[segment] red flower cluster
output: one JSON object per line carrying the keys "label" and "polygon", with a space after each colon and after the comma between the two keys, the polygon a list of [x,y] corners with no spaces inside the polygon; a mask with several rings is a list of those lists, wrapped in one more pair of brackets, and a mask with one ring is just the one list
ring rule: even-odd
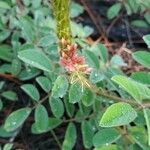
{"label": "red flower cluster", "polygon": [[91,72],[92,68],[89,68],[89,66],[85,64],[85,60],[83,56],[79,56],[77,53],[77,44],[73,44],[71,45],[67,45],[66,51],[65,49],[62,53],[62,55],[60,59],[60,64],[65,67],[67,71],[72,72],[78,71],[79,72],[83,72],[87,74]]}

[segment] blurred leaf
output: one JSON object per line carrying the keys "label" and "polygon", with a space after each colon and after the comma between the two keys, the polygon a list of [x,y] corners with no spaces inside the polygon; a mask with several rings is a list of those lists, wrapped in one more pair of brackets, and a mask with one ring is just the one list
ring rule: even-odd
{"label": "blurred leaf", "polygon": [[12,74],[17,75],[20,73],[21,69],[21,62],[17,59],[13,59],[12,62],[11,70]]}
{"label": "blurred leaf", "polygon": [[47,132],[59,126],[62,122],[62,120],[57,118],[49,118],[48,123],[48,128],[42,131],[38,130],[36,127],[36,123],[32,124],[32,133],[36,134],[40,134],[46,132]]}
{"label": "blurred leaf", "polygon": [[52,89],[52,97],[56,98],[60,98],[58,97],[62,98],[66,93],[69,85],[68,82],[68,81],[65,76],[60,76],[62,75],[58,76],[54,83],[54,85]]}
{"label": "blurred leaf", "polygon": [[17,94],[14,92],[10,90],[8,91],[1,92],[3,93],[0,95],[7,99],[13,101],[19,100],[18,99]]}
{"label": "blurred leaf", "polygon": [[15,130],[22,125],[29,115],[31,111],[31,108],[27,107],[26,108],[22,108],[15,111],[10,114],[7,118],[5,122],[4,127],[6,130],[6,131],[10,132]]}
{"label": "blurred leaf", "polygon": [[39,101],[40,97],[40,95],[37,89],[34,85],[30,84],[25,84],[21,86],[21,89],[34,100],[37,101]]}
{"label": "blurred leaf", "polygon": [[106,111],[103,115],[100,121],[100,126],[103,127],[110,127],[119,126],[126,125],[133,121],[137,116],[137,114],[135,110],[131,107],[132,106],[128,104],[123,102],[121,102],[113,104],[109,107],[108,107]]}
{"label": "blurred leaf", "polygon": [[115,129],[113,128],[109,128],[107,129],[102,129],[100,130],[94,135],[93,140],[93,144],[95,147],[99,147],[103,145],[108,145],[116,141],[120,136],[119,132]]}
{"label": "blurred leaf", "polygon": [[138,102],[143,100],[145,99],[149,99],[150,97],[150,89],[145,85],[135,81],[131,79],[124,76],[118,75],[115,76],[111,79],[118,84],[126,91],[137,101],[138,101]]}
{"label": "blurred leaf", "polygon": [[18,55],[19,58],[26,63],[32,66],[42,70],[50,72],[52,68],[52,66],[49,59],[42,51],[34,49],[27,49],[29,50],[24,50],[19,52]]}
{"label": "blurred leaf", "polygon": [[107,14],[108,19],[112,19],[117,16],[118,16],[121,9],[121,3],[118,3],[114,4],[108,9]]}
{"label": "blurred leaf", "polygon": [[90,123],[91,122],[86,121],[82,121],[81,127],[82,135],[83,143],[85,148],[90,149],[91,148],[93,144],[91,139],[93,138],[94,132]]}
{"label": "blurred leaf", "polygon": [[0,45],[0,59],[6,61],[11,62],[11,61],[13,57],[12,50],[10,46],[6,45]]}
{"label": "blurred leaf", "polygon": [[3,150],[12,150],[13,144],[12,143],[8,143],[4,145]]}
{"label": "blurred leaf", "polygon": [[109,145],[104,145],[100,147],[96,148],[93,149],[95,150],[120,150],[120,149],[117,145],[113,144]]}
{"label": "blurred leaf", "polygon": [[83,54],[85,57],[89,65],[90,66],[94,68],[95,68],[99,69],[100,65],[99,64],[99,60],[97,56],[91,51],[87,50],[85,50],[84,49]]}
{"label": "blurred leaf", "polygon": [[111,59],[111,63],[112,65],[123,66],[127,66],[127,65],[124,61],[121,56],[117,55],[114,55]]}
{"label": "blurred leaf", "polygon": [[1,99],[0,100],[0,109],[1,111],[3,107],[3,103]]}
{"label": "blurred leaf", "polygon": [[90,75],[90,79],[92,83],[95,83],[93,84],[97,83],[101,81],[105,78],[104,74],[98,70],[93,69]]}
{"label": "blurred leaf", "polygon": [[82,103],[86,106],[91,106],[94,102],[95,95],[94,94],[91,90],[90,88],[86,87],[83,89],[83,93],[81,99]]}
{"label": "blurred leaf", "polygon": [[78,82],[77,82],[73,84],[72,83],[69,89],[69,102],[74,104],[75,103],[80,101],[83,93],[83,90],[80,83]]}
{"label": "blurred leaf", "polygon": [[1,31],[0,34],[0,42],[2,42],[8,38],[10,36],[11,32],[7,30],[3,30],[5,31]]}
{"label": "blurred leaf", "polygon": [[80,5],[80,4],[73,2],[71,4],[71,10],[70,14],[71,18],[74,18],[78,16],[84,12],[84,10],[83,6]]}
{"label": "blurred leaf", "polygon": [[139,63],[143,65],[145,67],[150,68],[150,52],[142,51],[136,51],[138,52],[134,52],[132,55],[133,59],[134,59]]}
{"label": "blurred leaf", "polygon": [[131,23],[132,26],[140,28],[148,28],[150,26],[143,20],[133,20]]}
{"label": "blurred leaf", "polygon": [[51,97],[49,97],[49,101],[51,109],[51,110],[53,114],[56,118],[61,118],[63,116],[64,112],[64,106],[62,100],[58,98],[58,99]]}
{"label": "blurred leaf", "polygon": [[65,138],[63,143],[62,150],[72,150],[76,142],[77,135],[76,130],[76,128],[74,124],[73,123],[69,123],[69,124],[66,131]]}
{"label": "blurred leaf", "polygon": [[48,93],[51,89],[52,85],[51,86],[51,82],[47,77],[43,76],[40,76],[36,78],[36,80],[43,90]]}
{"label": "blurred leaf", "polygon": [[150,34],[143,36],[143,39],[148,46],[149,49],[150,47]]}
{"label": "blurred leaf", "polygon": [[131,78],[138,82],[140,82],[147,85],[150,85],[150,73],[149,72],[145,72],[139,71],[141,72],[133,72],[131,76]]}
{"label": "blurred leaf", "polygon": [[1,126],[0,127],[0,137],[4,138],[13,137],[16,133],[16,131],[10,132],[9,132],[5,130],[3,125]]}
{"label": "blurred leaf", "polygon": [[11,8],[9,4],[8,3],[4,1],[0,1],[0,8],[5,9],[10,9]]}
{"label": "blurred leaf", "polygon": [[38,132],[45,132],[45,130],[47,130],[49,122],[48,114],[46,109],[43,105],[39,104],[38,105],[35,110],[35,127],[37,131],[38,129]]}

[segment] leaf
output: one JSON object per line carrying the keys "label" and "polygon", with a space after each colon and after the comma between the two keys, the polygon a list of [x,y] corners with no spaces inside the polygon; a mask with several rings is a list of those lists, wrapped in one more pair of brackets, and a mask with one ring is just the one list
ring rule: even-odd
{"label": "leaf", "polygon": [[2,60],[10,62],[12,61],[13,55],[11,47],[7,45],[0,45],[0,60]]}
{"label": "leaf", "polygon": [[106,111],[103,115],[100,121],[100,126],[103,127],[110,127],[119,126],[126,125],[133,121],[137,116],[137,114],[135,110],[131,107],[132,106],[128,104],[123,102],[121,102],[113,104],[109,107],[108,107]]}
{"label": "leaf", "polygon": [[80,101],[83,93],[83,90],[80,83],[78,82],[75,83],[70,86],[69,93],[69,102],[74,104],[75,103]]}
{"label": "leaf", "polygon": [[94,84],[99,82],[103,80],[105,77],[103,73],[98,70],[93,69],[90,75],[90,81],[91,79],[92,83],[94,83]]}
{"label": "leaf", "polygon": [[10,91],[5,91],[0,94],[5,98],[9,100],[14,101],[18,100],[17,94],[15,92],[8,90]]}
{"label": "leaf", "polygon": [[131,76],[131,78],[138,82],[148,85],[150,85],[150,73],[149,72],[145,72],[139,71],[141,72],[133,72]]}
{"label": "leaf", "polygon": [[139,28],[148,28],[150,26],[143,20],[133,20],[131,23],[132,26]]}
{"label": "leaf", "polygon": [[48,128],[44,130],[42,130],[42,131],[37,129],[36,124],[37,123],[32,124],[32,130],[31,128],[32,132],[32,133],[36,134],[40,134],[46,132],[47,132],[55,128],[61,124],[62,122],[62,120],[57,118],[49,118],[48,123]]}
{"label": "leaf", "polygon": [[117,3],[113,5],[108,9],[107,14],[108,19],[112,19],[119,15],[119,13],[121,9],[121,3]]}
{"label": "leaf", "polygon": [[54,85],[52,89],[52,97],[57,98],[61,97],[59,98],[61,98],[66,94],[68,87],[69,86],[68,81],[65,76],[58,76],[54,83]]}
{"label": "leaf", "polygon": [[0,127],[0,137],[4,138],[13,137],[16,133],[18,131],[9,132],[5,130],[3,125],[1,126]]}
{"label": "leaf", "polygon": [[101,129],[94,135],[93,140],[93,145],[96,147],[102,146],[103,145],[107,145],[112,143],[116,141],[120,136],[119,132],[115,129],[113,128],[109,128],[107,129]]}
{"label": "leaf", "polygon": [[93,93],[90,89],[90,88],[85,87],[83,90],[83,93],[81,99],[82,103],[86,106],[91,106],[93,104],[95,96]]}
{"label": "leaf", "polygon": [[40,97],[39,93],[37,89],[34,85],[30,84],[25,84],[21,86],[21,89],[27,94],[34,100],[37,101],[39,101]]}
{"label": "leaf", "polygon": [[74,114],[75,108],[73,104],[69,103],[69,99],[67,98],[64,99],[65,107],[66,111],[69,117],[72,117]]}
{"label": "leaf", "polygon": [[52,66],[50,62],[50,60],[42,51],[34,49],[27,49],[29,50],[25,50],[18,52],[18,56],[21,60],[30,65],[39,69],[41,69],[41,70],[50,72],[52,68]]}
{"label": "leaf", "polygon": [[150,47],[150,34],[143,36],[143,39],[148,46],[149,49]]}
{"label": "leaf", "polygon": [[1,99],[0,100],[0,109],[1,111],[3,107],[3,103]]}
{"label": "leaf", "polygon": [[21,69],[21,64],[20,60],[16,59],[13,59],[11,69],[12,74],[17,75],[20,73]]}
{"label": "leaf", "polygon": [[115,129],[113,128],[110,128],[106,129],[102,129],[100,130],[94,135],[93,140],[93,144],[95,147],[99,147],[103,145],[107,145],[112,143],[116,141],[120,136],[119,132]]}
{"label": "leaf", "polygon": [[45,132],[43,131],[47,130],[49,121],[48,114],[46,109],[43,105],[39,104],[38,105],[35,110],[35,125],[36,129],[40,132]]}
{"label": "leaf", "polygon": [[127,65],[124,61],[121,56],[117,55],[114,55],[111,59],[111,63],[112,65],[123,66],[127,66]]}
{"label": "leaf", "polygon": [[76,130],[76,128],[74,124],[73,123],[69,123],[68,127],[67,128],[66,135],[65,133],[65,138],[63,143],[62,150],[72,150],[76,142],[77,135]]}
{"label": "leaf", "polygon": [[110,144],[112,145],[104,145],[100,147],[94,148],[94,150],[120,150],[120,147],[115,144]]}
{"label": "leaf", "polygon": [[15,111],[10,114],[7,118],[4,125],[4,129],[9,132],[16,130],[16,129],[22,125],[29,115],[31,111],[31,108],[27,107],[26,108],[22,108]]}
{"label": "leaf", "polygon": [[91,51],[87,50],[85,50],[84,49],[83,54],[85,57],[88,63],[91,67],[99,69],[97,68],[101,67],[99,65],[99,60],[97,56]]}
{"label": "leaf", "polygon": [[150,68],[150,52],[142,51],[136,51],[138,52],[134,52],[132,55],[133,59],[134,59],[139,63],[143,65],[145,67]]}
{"label": "leaf", "polygon": [[108,60],[108,54],[109,56],[108,51],[108,50],[105,46],[104,44],[99,44],[96,46],[98,46],[100,54],[100,56],[104,63],[106,63]]}
{"label": "leaf", "polygon": [[85,148],[90,149],[91,148],[93,144],[91,139],[93,138],[94,132],[90,123],[91,122],[86,121],[82,121],[81,127],[82,135],[83,143]]}
{"label": "leaf", "polygon": [[126,91],[137,101],[138,101],[138,102],[143,100],[146,99],[150,98],[150,89],[145,85],[135,81],[131,79],[124,76],[118,75],[117,75],[113,77],[112,80],[121,86]]}
{"label": "leaf", "polygon": [[36,80],[43,90],[48,93],[51,89],[52,85],[51,86],[51,82],[47,77],[43,76],[40,76],[36,78]]}
{"label": "leaf", "polygon": [[71,4],[71,8],[70,11],[71,9],[70,14],[71,18],[74,18],[78,16],[84,12],[84,10],[83,6],[79,5],[78,3],[72,2]]}
{"label": "leaf", "polygon": [[5,40],[10,36],[11,32],[7,30],[4,30],[0,32],[0,42],[3,42]]}
{"label": "leaf", "polygon": [[9,4],[8,3],[4,1],[0,1],[0,8],[3,9],[10,9],[11,8]]}
{"label": "leaf", "polygon": [[13,144],[12,143],[8,143],[4,145],[3,150],[12,150]]}
{"label": "leaf", "polygon": [[51,109],[51,110],[53,114],[56,118],[61,118],[63,116],[64,112],[64,106],[62,100],[58,98],[58,99],[51,97],[49,97],[49,101]]}

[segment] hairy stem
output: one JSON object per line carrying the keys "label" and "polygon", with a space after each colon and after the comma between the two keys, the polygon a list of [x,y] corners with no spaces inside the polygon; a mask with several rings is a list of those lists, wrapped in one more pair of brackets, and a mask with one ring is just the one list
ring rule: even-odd
{"label": "hairy stem", "polygon": [[56,21],[57,27],[56,29],[57,35],[60,40],[63,38],[67,41],[68,44],[71,44],[71,34],[70,19],[70,6],[69,8],[70,4],[70,0],[52,0],[52,5],[54,13],[54,14]]}

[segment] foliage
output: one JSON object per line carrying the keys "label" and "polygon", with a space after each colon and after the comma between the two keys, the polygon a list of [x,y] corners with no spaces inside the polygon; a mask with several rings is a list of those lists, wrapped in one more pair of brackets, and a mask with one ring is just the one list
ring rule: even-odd
{"label": "foliage", "polygon": [[[129,150],[148,150],[150,145],[150,112],[149,108],[150,92],[150,75],[149,71],[133,72],[129,78],[121,71],[121,67],[126,65],[122,57],[117,55],[113,56],[109,55],[107,47],[103,44],[98,43],[91,45],[85,40],[94,30],[90,27],[76,23],[73,18],[77,17],[84,12],[84,8],[79,4],[72,2],[70,12],[72,20],[68,30],[69,18],[65,17],[66,25],[57,26],[58,38],[56,34],[56,22],[63,18],[65,14],[56,14],[56,21],[53,15],[52,5],[45,1],[39,0],[35,3],[28,0],[24,0],[24,6],[19,6],[17,2],[13,0],[0,1],[0,74],[5,76],[13,80],[0,80],[0,110],[2,111],[8,107],[12,111],[5,118],[5,122],[0,127],[0,137],[4,138],[9,137],[14,137],[19,133],[21,129],[25,127],[24,123],[28,121],[28,117],[31,116],[34,118],[30,130],[32,134],[43,134],[47,132],[51,133],[56,141],[60,149],[67,150],[73,149],[79,139],[80,132],[82,136],[82,143],[85,149],[104,150],[115,150],[124,149],[124,145],[127,145]],[[75,57],[82,61],[85,57],[84,64],[89,71],[80,71],[70,72],[63,67],[59,61],[61,56],[58,51],[61,40],[64,33],[69,32],[64,38],[68,38],[69,42],[67,44],[72,42],[78,44],[81,51],[75,51]],[[147,20],[146,25],[150,23],[150,18],[147,10],[149,6],[149,1],[143,4],[141,0],[136,1],[128,0],[124,4],[120,1],[109,8],[107,15],[109,19],[115,18],[122,9],[126,9],[128,16],[139,11],[144,13],[145,20]],[[134,60],[148,69],[150,68],[150,52],[141,50],[132,53],[131,55]],[[54,130],[63,126],[66,125],[66,131],[62,141],[58,140]],[[150,35],[145,35],[143,38],[148,47],[150,47]],[[8,143],[3,146],[3,150],[10,150],[13,146],[13,140],[12,143]],[[13,111],[10,104],[20,105],[23,107],[15,108]],[[13,82],[15,86],[12,88],[6,85]],[[57,8],[56,13],[62,9],[61,6]],[[66,31],[59,32],[65,27]],[[71,50],[73,45],[69,45]]]}

